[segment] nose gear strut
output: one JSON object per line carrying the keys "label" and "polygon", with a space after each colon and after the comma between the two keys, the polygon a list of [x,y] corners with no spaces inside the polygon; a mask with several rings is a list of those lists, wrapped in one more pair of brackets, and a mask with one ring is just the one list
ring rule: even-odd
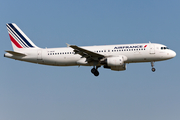
{"label": "nose gear strut", "polygon": [[153,61],[151,62],[152,72],[155,72],[156,69],[154,67],[154,62]]}

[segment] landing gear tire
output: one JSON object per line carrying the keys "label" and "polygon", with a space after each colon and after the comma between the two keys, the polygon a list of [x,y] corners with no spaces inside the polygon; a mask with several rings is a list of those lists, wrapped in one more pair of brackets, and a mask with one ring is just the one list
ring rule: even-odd
{"label": "landing gear tire", "polygon": [[94,76],[99,76],[99,73],[97,69],[93,68],[91,70],[92,74],[96,75]]}
{"label": "landing gear tire", "polygon": [[152,68],[152,72],[155,72],[156,69],[154,68]]}
{"label": "landing gear tire", "polygon": [[96,72],[94,74],[95,76],[99,76],[99,73],[96,69]]}
{"label": "landing gear tire", "polygon": [[93,75],[96,71],[96,69],[94,68],[93,69],[92,67],[91,72]]}

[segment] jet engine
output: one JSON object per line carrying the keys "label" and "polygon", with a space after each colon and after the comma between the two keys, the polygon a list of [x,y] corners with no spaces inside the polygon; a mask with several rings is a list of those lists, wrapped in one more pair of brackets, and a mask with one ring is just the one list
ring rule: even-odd
{"label": "jet engine", "polygon": [[118,56],[114,57],[109,57],[102,60],[101,61],[100,63],[104,65],[104,68],[108,68],[115,71],[119,71],[126,70],[126,64],[124,63],[127,59],[127,57],[125,56]]}

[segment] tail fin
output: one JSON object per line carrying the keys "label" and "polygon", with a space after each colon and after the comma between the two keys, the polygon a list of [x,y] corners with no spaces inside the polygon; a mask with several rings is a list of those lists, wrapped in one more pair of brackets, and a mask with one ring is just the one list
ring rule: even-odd
{"label": "tail fin", "polygon": [[11,41],[14,51],[21,51],[24,47],[25,49],[30,48],[38,48],[24,33],[15,23],[10,23],[6,24],[8,31]]}

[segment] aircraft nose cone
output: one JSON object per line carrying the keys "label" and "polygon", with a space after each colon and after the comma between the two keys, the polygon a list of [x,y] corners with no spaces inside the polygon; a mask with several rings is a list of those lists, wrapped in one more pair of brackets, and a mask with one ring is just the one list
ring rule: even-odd
{"label": "aircraft nose cone", "polygon": [[176,56],[176,52],[173,51],[172,54],[173,58],[174,57]]}
{"label": "aircraft nose cone", "polygon": [[176,52],[173,51],[172,50],[170,54],[173,59],[176,55]]}

